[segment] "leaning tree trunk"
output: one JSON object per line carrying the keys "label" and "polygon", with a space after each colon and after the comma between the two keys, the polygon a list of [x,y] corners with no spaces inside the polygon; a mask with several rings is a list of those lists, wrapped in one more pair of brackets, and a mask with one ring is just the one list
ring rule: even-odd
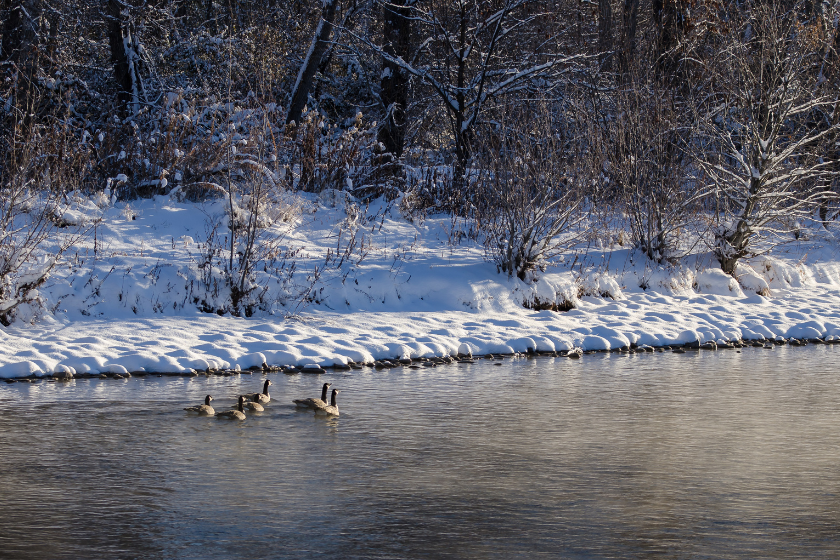
{"label": "leaning tree trunk", "polygon": [[724,273],[734,277],[738,261],[746,255],[750,236],[748,226],[744,220],[739,220],[734,231],[729,231],[717,235],[715,253],[715,255],[719,262]]}
{"label": "leaning tree trunk", "polygon": [[311,90],[316,72],[323,56],[328,47],[339,0],[324,0],[321,17],[314,33],[311,45],[300,69],[296,82],[292,91],[291,100],[287,115],[286,122],[299,121]]}
{"label": "leaning tree trunk", "polygon": [[129,7],[120,0],[107,0],[107,13],[106,17],[111,55],[111,61],[114,67],[115,80],[118,88],[118,98],[120,110],[123,116],[132,116],[138,114],[143,86],[141,76],[141,59],[139,55],[140,49],[136,34],[132,32],[133,25],[129,16]]}
{"label": "leaning tree trunk", "polygon": [[[383,60],[380,97],[386,109],[386,115],[383,123],[378,132],[378,139],[385,147],[385,151],[400,158],[403,152],[406,126],[405,115],[408,99],[408,75],[398,64]],[[408,61],[410,54],[410,39],[411,29],[410,8],[405,6],[405,0],[394,0],[394,3],[386,3],[383,8],[383,35],[385,43],[384,51],[393,57]]]}

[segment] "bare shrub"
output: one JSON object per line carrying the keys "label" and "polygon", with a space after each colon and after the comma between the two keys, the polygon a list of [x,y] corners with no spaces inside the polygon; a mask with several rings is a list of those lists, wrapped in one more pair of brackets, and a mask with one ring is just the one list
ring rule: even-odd
{"label": "bare shrub", "polygon": [[[115,117],[103,133],[97,149],[106,156],[101,160],[100,171],[106,177],[126,176],[116,193],[119,198],[147,197],[169,193],[174,196],[195,201],[224,196],[226,190],[221,186],[230,170],[238,179],[247,168],[273,173],[276,159],[280,115],[270,107],[251,97],[241,101],[224,103],[212,98],[202,99],[188,98],[178,93],[169,93],[156,114],[144,109],[137,120],[121,121]],[[265,143],[257,149],[256,142]]]}
{"label": "bare shrub", "polygon": [[211,204],[206,225],[206,235],[199,246],[199,253],[193,257],[197,271],[199,284],[193,290],[193,300],[203,311],[240,316],[252,316],[257,310],[270,311],[274,303],[283,303],[292,296],[291,283],[296,267],[295,259],[297,252],[287,247],[285,243],[289,234],[293,231],[300,209],[289,201],[282,189],[267,182],[262,174],[251,174],[246,182],[225,184],[226,198]]}
{"label": "bare shrub", "polygon": [[600,117],[594,124],[590,154],[596,159],[595,166],[601,169],[602,179],[608,188],[618,195],[616,202],[624,208],[629,219],[630,241],[650,259],[658,263],[679,258],[688,251],[682,244],[682,234],[696,221],[701,202],[708,191],[692,177],[692,161],[685,149],[693,139],[694,129],[685,122],[685,108],[673,91],[658,86],[654,83],[641,83],[625,88],[615,93],[609,110],[613,118]]}
{"label": "bare shrub", "polygon": [[476,230],[482,235],[489,255],[501,271],[525,280],[530,270],[543,265],[577,241],[580,226],[586,214],[581,209],[583,201],[575,169],[567,165],[565,148],[558,130],[560,125],[558,113],[550,110],[546,103],[540,102],[532,110],[513,109],[505,113],[490,141],[482,147],[471,189]]}
{"label": "bare shrub", "polygon": [[75,165],[79,161],[75,154],[85,152],[84,146],[79,146],[63,127],[31,129],[18,125],[5,138],[9,147],[0,175],[0,324],[9,325],[17,318],[22,307],[28,305],[40,306],[39,288],[44,284],[57,265],[63,253],[78,240],[79,231],[60,232],[58,227],[67,226],[62,219],[65,192],[79,186],[80,171]]}
{"label": "bare shrub", "polygon": [[284,161],[288,186],[294,189],[317,193],[327,188],[352,190],[355,185],[363,183],[365,175],[368,171],[362,162],[375,136],[374,128],[365,123],[361,113],[357,114],[352,124],[344,129],[328,122],[325,117],[314,111],[309,111],[301,119],[300,124],[289,123],[281,149]]}
{"label": "bare shrub", "polygon": [[460,192],[456,197],[456,191],[452,185],[452,171],[451,166],[430,165],[417,169],[413,169],[407,175],[405,194],[401,202],[401,209],[404,215],[414,218],[422,218],[429,214],[442,213],[457,215],[463,215],[465,211],[464,196]]}

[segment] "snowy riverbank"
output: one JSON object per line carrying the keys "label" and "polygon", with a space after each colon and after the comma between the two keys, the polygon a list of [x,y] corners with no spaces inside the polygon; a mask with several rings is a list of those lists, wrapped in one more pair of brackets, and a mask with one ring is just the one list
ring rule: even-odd
{"label": "snowy riverbank", "polygon": [[[301,310],[279,306],[246,319],[200,312],[190,302],[190,286],[195,284],[195,257],[213,205],[180,204],[161,197],[133,204],[79,209],[84,216],[99,212],[94,259],[92,238],[79,246],[41,290],[44,308],[51,311],[32,326],[21,321],[0,330],[0,378],[51,374],[55,371],[95,372],[184,372],[214,368],[316,364],[327,366],[387,358],[416,358],[466,353],[478,354],[569,350],[607,350],[633,345],[661,346],[691,342],[747,340],[782,337],[811,339],[840,336],[840,252],[833,233],[813,227],[798,240],[746,262],[739,282],[722,274],[708,254],[699,253],[683,260],[680,266],[657,267],[604,234],[569,255],[530,284],[498,274],[480,247],[467,243],[451,244],[451,221],[447,218],[408,222],[395,208],[368,209],[378,217],[360,227],[368,243],[365,255],[312,280],[312,303]],[[296,226],[289,236],[289,247],[299,248],[300,270],[315,266],[336,243],[336,225],[346,210],[313,199],[305,202]],[[567,297],[576,307],[564,312],[525,309],[522,302]]]}
{"label": "snowy riverbank", "polygon": [[61,325],[6,329],[1,356],[0,376],[15,377],[63,371],[62,364],[80,373],[137,371],[158,372],[186,372],[192,369],[251,367],[267,363],[275,366],[314,364],[325,366],[387,358],[409,358],[451,355],[468,348],[475,354],[500,353],[567,350],[575,346],[590,350],[614,349],[632,344],[657,346],[707,340],[760,339],[777,336],[807,338],[840,335],[840,319],[836,302],[832,309],[822,309],[821,297],[751,298],[730,298],[722,296],[674,297],[660,295],[633,294],[618,302],[590,300],[568,313],[516,311],[501,314],[455,311],[421,312],[306,313],[297,320],[247,319],[213,316],[148,318],[129,320],[87,320]]}

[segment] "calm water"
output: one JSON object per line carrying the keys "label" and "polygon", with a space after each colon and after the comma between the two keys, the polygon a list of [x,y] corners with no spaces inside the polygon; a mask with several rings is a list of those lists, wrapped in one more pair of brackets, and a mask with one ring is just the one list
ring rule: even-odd
{"label": "calm water", "polygon": [[[148,378],[0,385],[0,558],[27,558],[820,558],[840,558],[840,347],[817,347],[628,356],[595,354],[576,361],[564,359],[508,360],[500,367],[486,361],[470,365],[288,376],[272,373],[272,402],[263,413],[238,422],[188,416],[181,409],[213,393],[217,410],[226,409],[240,392],[260,390],[263,376],[192,378]],[[339,388],[340,419],[322,419],[295,410],[290,399],[317,395],[324,380]]]}

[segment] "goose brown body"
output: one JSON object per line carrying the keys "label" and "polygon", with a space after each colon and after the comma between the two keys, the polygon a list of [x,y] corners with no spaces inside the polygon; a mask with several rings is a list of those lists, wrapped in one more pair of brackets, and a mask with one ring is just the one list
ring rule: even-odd
{"label": "goose brown body", "polygon": [[339,416],[339,411],[338,406],[336,400],[336,396],[339,390],[333,389],[331,396],[331,400],[330,404],[323,408],[316,409],[315,412],[317,414],[324,414],[334,416]]}
{"label": "goose brown body", "polygon": [[261,404],[267,404],[270,400],[270,396],[268,391],[268,387],[273,384],[270,380],[266,380],[264,384],[263,391],[262,393],[247,394],[243,396],[250,401]]}
{"label": "goose brown body", "polygon": [[244,420],[246,417],[243,409],[245,402],[245,396],[240,396],[236,410],[227,411],[216,414],[216,417],[220,418],[240,420]]}
{"label": "goose brown body", "polygon": [[317,398],[297,399],[293,401],[298,407],[306,408],[315,410],[324,408],[328,406],[327,399],[327,392],[332,383],[323,383],[321,398]]}
{"label": "goose brown body", "polygon": [[263,406],[256,402],[245,402],[243,406],[244,408],[252,412],[262,412],[265,410]]}
{"label": "goose brown body", "polygon": [[209,404],[214,398],[210,395],[205,396],[205,402],[203,405],[188,407],[184,408],[184,410],[189,412],[196,413],[200,415],[204,415],[211,416],[215,415],[215,409]]}

